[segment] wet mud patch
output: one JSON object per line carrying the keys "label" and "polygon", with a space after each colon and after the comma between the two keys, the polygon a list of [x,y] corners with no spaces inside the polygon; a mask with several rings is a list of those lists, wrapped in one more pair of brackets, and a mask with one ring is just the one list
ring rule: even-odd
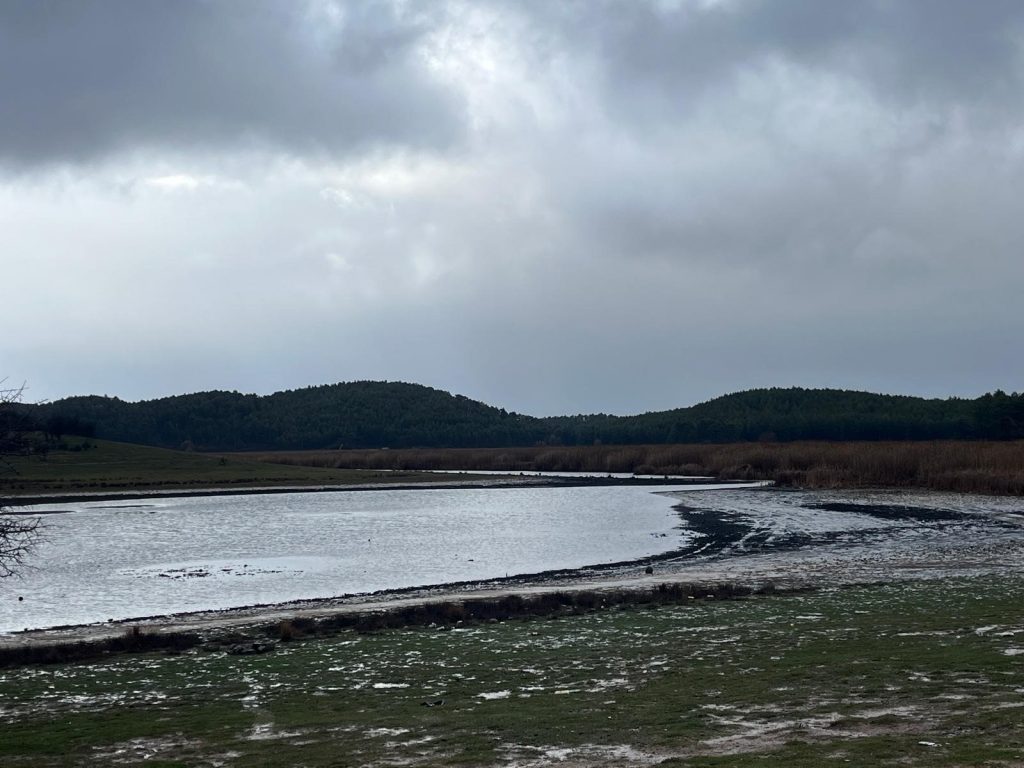
{"label": "wet mud patch", "polygon": [[152,504],[120,504],[116,505],[96,505],[91,508],[98,509],[120,509],[127,510],[150,509],[154,508],[158,505]]}
{"label": "wet mud patch", "polygon": [[869,516],[880,520],[893,521],[947,522],[970,520],[976,519],[977,516],[955,510],[936,507],[928,507],[905,505],[892,505],[840,502],[824,502],[805,505],[805,508],[831,512],[848,513]]}
{"label": "wet mud patch", "polygon": [[665,565],[677,574],[699,570],[733,574],[757,571],[794,584],[801,575],[818,584],[823,576],[835,583],[976,574],[1024,569],[1024,533],[1016,502],[1002,498],[909,491],[753,491],[743,492],[671,492],[681,503],[673,507],[680,520],[686,546]]}
{"label": "wet mud patch", "polygon": [[694,543],[675,552],[673,558],[709,560],[831,544],[841,541],[850,542],[852,538],[865,539],[870,535],[880,533],[881,529],[864,529],[854,532],[844,530],[826,531],[805,531],[790,529],[779,529],[762,525],[747,515],[731,511],[697,508],[677,504],[674,508],[683,522],[683,526],[694,538]]}
{"label": "wet mud patch", "polygon": [[251,577],[268,576],[281,574],[302,575],[302,570],[281,566],[265,565],[218,563],[200,565],[173,567],[160,566],[149,568],[120,570],[120,574],[140,578],[157,578],[177,580],[185,580],[202,579],[212,577]]}
{"label": "wet mud patch", "polygon": [[207,569],[199,568],[191,569],[185,568],[174,569],[156,574],[160,578],[182,579],[201,578],[209,577],[210,573]]}
{"label": "wet mud patch", "polygon": [[684,523],[684,528],[696,536],[695,543],[681,552],[687,555],[701,554],[706,556],[719,554],[740,541],[755,529],[742,515],[721,511],[695,508],[682,504],[673,507]]}

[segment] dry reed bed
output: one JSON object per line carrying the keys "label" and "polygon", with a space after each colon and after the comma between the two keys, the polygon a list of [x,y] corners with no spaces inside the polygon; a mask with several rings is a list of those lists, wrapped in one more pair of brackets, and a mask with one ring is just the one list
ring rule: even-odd
{"label": "dry reed bed", "polygon": [[884,486],[1024,496],[1024,441],[934,441],[930,442],[821,442],[545,447],[485,449],[420,449],[271,452],[243,454],[248,458],[283,464],[350,469],[399,470],[568,471],[706,475],[722,479],[771,480],[781,485],[818,488]]}

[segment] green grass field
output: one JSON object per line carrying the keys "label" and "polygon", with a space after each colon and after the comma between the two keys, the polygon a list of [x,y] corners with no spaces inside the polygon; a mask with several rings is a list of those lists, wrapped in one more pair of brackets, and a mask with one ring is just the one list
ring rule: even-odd
{"label": "green grass field", "polygon": [[11,466],[8,471],[0,472],[0,496],[131,490],[159,490],[306,485],[339,485],[364,483],[436,481],[438,477],[420,473],[372,471],[277,465],[237,458],[221,457],[92,439],[66,438],[64,448],[41,455],[7,458]]}
{"label": "green grass field", "polygon": [[557,618],[380,632],[284,642],[265,655],[242,656],[199,650],[176,656],[122,656],[91,664],[18,668],[1,673],[0,765],[53,766],[96,764],[275,766],[592,765],[747,766],[1010,766],[1024,763],[1024,655],[1024,579],[984,578],[852,588],[655,608],[631,608]]}

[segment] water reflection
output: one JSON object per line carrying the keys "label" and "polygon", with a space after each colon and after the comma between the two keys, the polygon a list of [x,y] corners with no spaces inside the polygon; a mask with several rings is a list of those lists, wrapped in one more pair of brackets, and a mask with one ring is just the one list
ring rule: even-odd
{"label": "water reflection", "polygon": [[74,513],[48,516],[46,540],[22,579],[5,584],[0,604],[0,631],[272,602],[488,578],[642,558],[685,546],[691,537],[672,508],[677,500],[655,493],[670,487],[617,487],[388,490],[362,493],[303,493],[149,500],[144,502],[61,504]]}

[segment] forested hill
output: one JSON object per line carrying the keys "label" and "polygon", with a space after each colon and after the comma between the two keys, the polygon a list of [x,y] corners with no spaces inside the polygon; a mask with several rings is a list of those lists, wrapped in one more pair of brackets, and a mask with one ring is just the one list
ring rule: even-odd
{"label": "forested hill", "polygon": [[467,446],[523,444],[526,423],[535,421],[455,394],[407,383],[361,381],[280,392],[265,396],[214,391],[132,403],[113,398],[92,396],[71,398],[39,407],[37,419],[70,433],[93,430],[97,438],[175,448],[183,446],[206,450],[245,450],[365,447]]}
{"label": "forested hill", "polygon": [[618,444],[653,443],[722,442],[768,440],[790,441],[803,439],[850,440],[995,438],[1024,436],[1024,396],[988,395],[976,400],[953,399],[943,400],[826,389],[775,388],[753,390],[727,395],[691,407],[627,417],[596,415],[550,420],[565,443],[605,442]]}
{"label": "forested hill", "polygon": [[728,395],[687,408],[630,416],[590,415],[538,418],[512,413],[461,396],[419,385],[393,382],[351,382],[276,393],[262,396],[216,391],[132,403],[109,397],[77,397],[27,408],[40,426],[54,433],[83,434],[114,440],[175,448],[184,446],[204,450],[316,449],[346,447],[483,447],[529,445],[619,444],[817,439],[838,440],[1004,439],[1024,438],[1024,395],[997,392],[974,399],[928,399],[838,390],[787,388],[759,389]]}

